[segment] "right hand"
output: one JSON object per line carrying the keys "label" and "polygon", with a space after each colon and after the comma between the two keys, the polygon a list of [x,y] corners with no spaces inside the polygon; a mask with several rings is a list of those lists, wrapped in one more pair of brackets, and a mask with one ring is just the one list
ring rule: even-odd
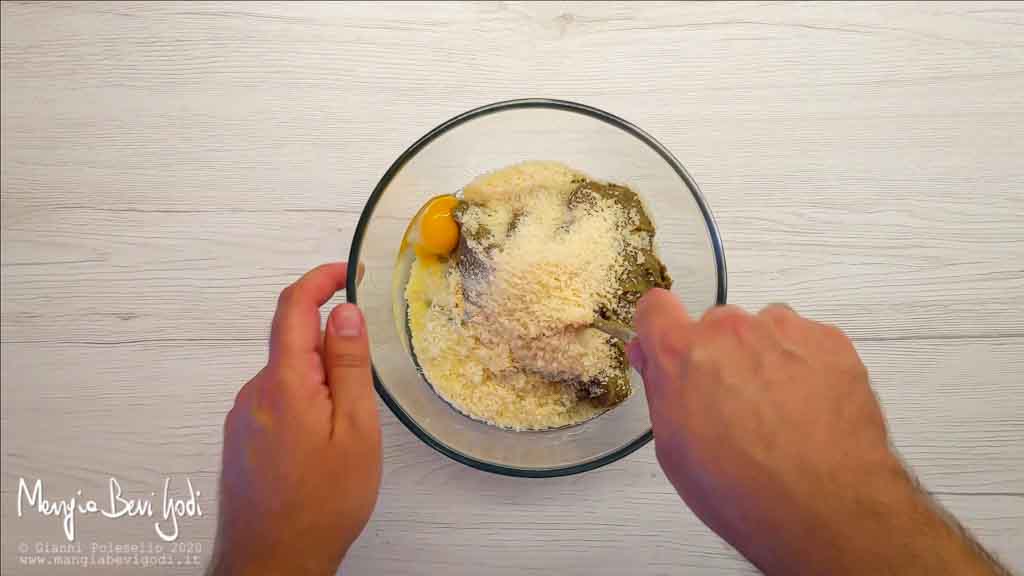
{"label": "right hand", "polygon": [[[924,571],[935,561],[935,574],[956,566],[985,566],[950,563],[967,549],[957,545],[953,526],[943,520],[903,467],[890,447],[881,408],[869,385],[868,374],[850,340],[837,328],[804,319],[784,305],[771,305],[754,316],[732,305],[712,308],[698,321],[691,321],[681,303],[669,291],[653,289],[640,301],[634,321],[638,336],[627,348],[630,361],[643,375],[654,433],[656,456],[671,483],[697,516],[766,573],[906,573],[909,566]],[[915,557],[913,539],[922,533],[935,537],[920,550],[924,557]]]}

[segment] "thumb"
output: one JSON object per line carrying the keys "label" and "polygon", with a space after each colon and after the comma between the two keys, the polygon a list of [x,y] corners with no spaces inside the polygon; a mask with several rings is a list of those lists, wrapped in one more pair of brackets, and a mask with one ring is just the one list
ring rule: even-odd
{"label": "thumb", "polygon": [[334,308],[328,318],[324,346],[324,366],[332,398],[334,419],[334,432],[355,426],[358,430],[378,426],[377,411],[374,395],[368,337],[363,316],[357,305],[346,303]]}

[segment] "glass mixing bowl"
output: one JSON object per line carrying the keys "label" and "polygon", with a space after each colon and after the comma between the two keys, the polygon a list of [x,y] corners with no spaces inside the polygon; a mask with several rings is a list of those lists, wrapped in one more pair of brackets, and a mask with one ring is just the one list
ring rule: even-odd
{"label": "glass mixing bowl", "polygon": [[[694,316],[726,300],[726,270],[722,245],[712,216],[695,181],[667,149],[634,125],[604,111],[574,102],[542,99],[527,99],[495,103],[463,113],[434,128],[398,157],[378,183],[365,206],[352,239],[348,273],[347,299],[363,309],[371,341],[375,389],[400,421],[427,444],[455,460],[485,471],[515,476],[540,477],[567,475],[593,469],[628,455],[653,439],[643,384],[636,373],[632,374],[634,394],[620,405],[582,424],[553,430],[517,432],[500,428],[466,417],[438,396],[421,374],[411,351],[402,292],[408,277],[408,267],[396,266],[401,240],[408,223],[427,200],[437,195],[455,193],[479,174],[525,160],[555,160],[600,179],[627,185],[640,194],[656,226],[656,248],[674,281],[673,289]],[[355,283],[357,262],[366,264],[361,286]]]}

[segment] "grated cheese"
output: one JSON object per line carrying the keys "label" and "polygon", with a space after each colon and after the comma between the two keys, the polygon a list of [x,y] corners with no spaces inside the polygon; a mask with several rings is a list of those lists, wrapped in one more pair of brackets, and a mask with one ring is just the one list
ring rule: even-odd
{"label": "grated cheese", "polygon": [[463,198],[471,204],[462,216],[463,234],[472,251],[484,260],[482,269],[465,275],[455,266],[416,260],[405,293],[414,350],[427,378],[438,393],[464,413],[499,426],[515,429],[541,429],[574,424],[603,411],[578,397],[575,388],[565,381],[608,381],[618,367],[610,337],[590,327],[600,307],[616,307],[616,279],[626,265],[623,255],[651,239],[641,234],[624,234],[638,218],[607,198],[569,208],[568,199],[583,175],[561,164],[550,162],[525,162],[478,177],[463,189]]}

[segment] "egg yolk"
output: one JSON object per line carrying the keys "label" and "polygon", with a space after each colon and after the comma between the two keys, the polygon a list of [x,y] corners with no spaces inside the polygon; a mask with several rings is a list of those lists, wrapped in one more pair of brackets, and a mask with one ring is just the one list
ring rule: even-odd
{"label": "egg yolk", "polygon": [[457,197],[450,195],[445,195],[431,199],[424,207],[421,213],[418,232],[415,244],[418,256],[447,256],[455,250],[459,239],[459,227],[453,216],[453,211],[458,203]]}

